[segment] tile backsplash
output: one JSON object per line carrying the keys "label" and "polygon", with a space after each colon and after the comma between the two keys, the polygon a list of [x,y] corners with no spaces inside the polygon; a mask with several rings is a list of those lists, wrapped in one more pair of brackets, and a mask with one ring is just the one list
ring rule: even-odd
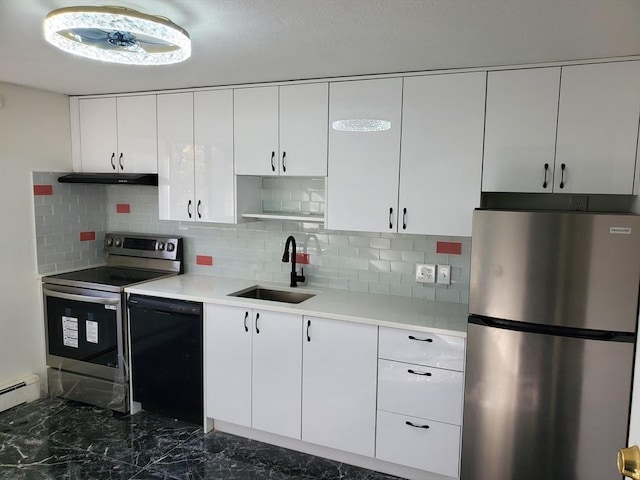
{"label": "tile backsplash", "polygon": [[[467,237],[454,237],[338,231],[326,230],[322,224],[275,221],[261,221],[232,225],[158,220],[158,192],[156,187],[118,185],[98,186],[65,185],[56,183],[57,174],[34,173],[34,185],[53,182],[56,208],[37,208],[43,200],[36,196],[36,229],[38,237],[38,263],[41,274],[76,266],[67,264],[65,250],[62,257],[51,257],[47,235],[54,235],[47,226],[66,223],[58,214],[66,215],[80,209],[79,217],[72,217],[67,238],[73,240],[67,249],[71,258],[77,257],[72,253],[87,247],[77,240],[81,231],[96,231],[96,241],[86,243],[101,248],[104,231],[176,234],[184,237],[186,272],[207,275],[237,277],[263,281],[288,282],[291,266],[281,261],[286,238],[292,234],[296,240],[298,253],[305,253],[308,264],[302,265],[307,281],[306,285],[463,303],[468,302],[471,239]],[[318,213],[324,213],[325,192],[323,179],[286,179],[266,177],[262,180],[262,202],[264,211]],[[415,283],[415,263],[451,264],[451,286],[440,286]],[[102,255],[93,252],[84,256],[99,261]],[[61,244],[57,250],[66,249]],[[68,202],[67,210],[62,206]]]}
{"label": "tile backsplash", "polygon": [[61,174],[34,172],[33,179],[34,205],[38,271],[41,275],[90,266],[104,261],[103,240],[107,225],[106,216],[107,198],[105,186],[96,185],[64,184],[56,182]]}

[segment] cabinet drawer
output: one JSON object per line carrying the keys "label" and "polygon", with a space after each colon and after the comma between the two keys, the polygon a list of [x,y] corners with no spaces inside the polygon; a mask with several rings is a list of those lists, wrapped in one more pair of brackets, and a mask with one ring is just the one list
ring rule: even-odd
{"label": "cabinet drawer", "polygon": [[[460,427],[413,417],[378,411],[377,422],[376,447],[376,458],[386,461],[457,478],[459,470]],[[416,426],[411,426],[408,422]]]}
{"label": "cabinet drawer", "polygon": [[384,360],[379,360],[378,367],[378,409],[381,410],[460,425],[462,418],[463,376],[461,372],[421,366]]}
{"label": "cabinet drawer", "polygon": [[383,327],[379,328],[379,357],[385,359],[428,366],[443,368],[460,371],[464,371],[464,360],[465,338],[459,337],[426,333]]}

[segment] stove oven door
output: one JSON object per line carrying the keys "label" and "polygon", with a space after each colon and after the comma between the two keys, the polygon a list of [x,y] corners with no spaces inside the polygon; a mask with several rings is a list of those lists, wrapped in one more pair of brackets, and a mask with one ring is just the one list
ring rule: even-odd
{"label": "stove oven door", "polygon": [[126,353],[122,308],[122,294],[81,288],[55,285],[44,283],[43,288],[47,352],[47,365],[53,369],[80,374],[117,382],[126,382],[125,373]]}

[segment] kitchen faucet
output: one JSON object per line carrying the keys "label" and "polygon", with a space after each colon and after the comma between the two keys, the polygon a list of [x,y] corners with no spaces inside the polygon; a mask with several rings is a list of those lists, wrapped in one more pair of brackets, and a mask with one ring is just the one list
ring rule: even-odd
{"label": "kitchen faucet", "polygon": [[292,269],[290,277],[291,279],[290,283],[290,287],[297,287],[297,281],[305,282],[305,278],[303,274],[303,268],[301,271],[302,275],[298,275],[296,271],[296,242],[294,237],[290,235],[286,241],[282,262],[289,262],[289,256],[290,258],[289,249],[292,243],[292,251],[293,251],[291,259]]}

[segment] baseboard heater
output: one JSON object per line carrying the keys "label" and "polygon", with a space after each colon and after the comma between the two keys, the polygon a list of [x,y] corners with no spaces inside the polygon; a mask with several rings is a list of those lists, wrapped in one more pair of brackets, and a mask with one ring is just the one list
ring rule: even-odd
{"label": "baseboard heater", "polygon": [[40,380],[38,375],[30,374],[12,382],[0,386],[0,412],[21,404],[33,401],[40,397]]}

